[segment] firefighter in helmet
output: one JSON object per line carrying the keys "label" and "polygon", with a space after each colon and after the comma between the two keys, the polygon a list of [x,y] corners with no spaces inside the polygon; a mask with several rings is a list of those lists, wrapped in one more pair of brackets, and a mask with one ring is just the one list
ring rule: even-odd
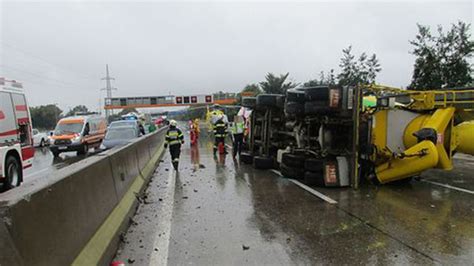
{"label": "firefighter in helmet", "polygon": [[225,147],[225,140],[227,133],[227,125],[224,120],[224,115],[219,115],[219,116],[213,127],[213,131],[215,139],[214,148],[214,155],[217,151],[219,146],[219,144],[223,145],[224,151],[224,153],[227,153]]}
{"label": "firefighter in helmet", "polygon": [[177,123],[175,120],[171,120],[169,124],[169,128],[166,134],[165,139],[165,148],[169,147],[170,152],[173,166],[176,171],[178,169],[179,159],[181,149],[181,145],[184,144],[184,137],[182,131],[177,127]]}

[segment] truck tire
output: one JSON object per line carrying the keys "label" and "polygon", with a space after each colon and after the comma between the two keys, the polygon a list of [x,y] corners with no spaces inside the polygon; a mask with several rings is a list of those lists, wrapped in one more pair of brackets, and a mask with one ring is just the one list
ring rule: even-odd
{"label": "truck tire", "polygon": [[40,147],[44,147],[45,146],[45,142],[44,139],[41,139],[39,146]]}
{"label": "truck tire", "polygon": [[306,88],[305,91],[305,100],[308,101],[318,101],[329,102],[329,87],[327,86],[319,86],[317,87]]}
{"label": "truck tire", "polygon": [[8,156],[5,162],[5,177],[3,181],[5,191],[16,187],[20,186],[22,179],[22,168],[20,163],[16,157],[9,155],[11,156]]}
{"label": "truck tire", "polygon": [[288,167],[295,168],[304,169],[305,156],[301,154],[287,153],[283,153],[282,158],[282,164],[283,164]]}
{"label": "truck tire", "polygon": [[304,177],[304,169],[300,168],[290,167],[282,163],[281,165],[280,163],[280,172],[283,177],[295,179],[303,179]]}
{"label": "truck tire", "polygon": [[253,109],[256,107],[256,97],[245,97],[243,98],[242,99],[242,106],[245,107]]}
{"label": "truck tire", "polygon": [[306,171],[304,174],[304,183],[308,185],[320,186],[324,186],[324,177],[322,172],[316,172]]}
{"label": "truck tire", "polygon": [[304,103],[305,101],[305,92],[303,91],[298,90],[294,89],[290,89],[292,90],[288,90],[286,94],[286,100],[289,102],[293,102]]}
{"label": "truck tire", "polygon": [[304,165],[304,169],[307,171],[309,171],[323,174],[324,166],[324,161],[321,159],[311,158],[309,158],[305,160]]}
{"label": "truck tire", "polygon": [[60,153],[56,151],[51,151],[53,155],[54,158],[60,157],[59,156]]}
{"label": "truck tire", "polygon": [[256,156],[253,158],[253,162],[254,168],[259,169],[271,169],[273,166],[273,159],[269,157]]}
{"label": "truck tire", "polygon": [[310,102],[305,102],[304,111],[305,109],[305,114],[311,115],[316,114],[325,114],[329,112],[331,110],[330,109],[327,102],[316,101],[312,101]]}
{"label": "truck tire", "polygon": [[284,104],[284,95],[278,94],[261,94],[256,97],[256,103],[257,107],[266,107],[283,108]]}
{"label": "truck tire", "polygon": [[239,157],[241,162],[247,164],[252,164],[253,160],[253,155],[249,153],[245,152],[242,152]]}
{"label": "truck tire", "polygon": [[297,102],[287,102],[285,105],[285,114],[288,116],[297,116],[304,115],[305,111],[305,107],[303,103]]}

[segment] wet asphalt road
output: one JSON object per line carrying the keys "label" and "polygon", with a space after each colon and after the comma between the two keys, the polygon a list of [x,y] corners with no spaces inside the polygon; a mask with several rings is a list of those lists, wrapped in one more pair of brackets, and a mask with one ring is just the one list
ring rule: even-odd
{"label": "wet asphalt road", "polygon": [[[58,158],[54,158],[48,147],[41,147],[35,148],[35,153],[32,165],[32,167],[25,169],[23,175],[23,180],[21,186],[29,185],[42,178],[47,178],[56,171],[62,168],[66,167],[83,159],[89,156],[95,155],[100,151],[95,151],[94,149],[90,149],[89,153],[86,155],[76,155],[76,152],[69,152],[61,153]],[[0,185],[0,199],[1,197],[2,185]]]}
{"label": "wet asphalt road", "polygon": [[229,156],[212,157],[212,143],[203,137],[198,147],[191,149],[187,143],[183,148],[179,173],[172,172],[168,152],[156,171],[148,188],[141,197],[141,202],[115,258],[136,265],[181,265],[185,264],[206,265],[289,265],[334,264],[450,264],[472,265],[474,258],[474,195],[467,192],[445,187],[424,181],[448,183],[472,192],[474,162],[471,157],[456,159],[456,170],[449,172],[431,171],[424,174],[422,181],[415,180],[405,186],[364,186],[359,190],[313,188],[335,200],[338,204],[330,204],[311,194],[287,180],[270,171],[255,170],[250,166],[240,164]]}

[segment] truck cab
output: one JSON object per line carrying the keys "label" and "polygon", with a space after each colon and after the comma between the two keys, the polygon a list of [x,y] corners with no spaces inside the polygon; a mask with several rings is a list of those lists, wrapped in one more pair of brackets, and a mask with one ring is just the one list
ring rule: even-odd
{"label": "truck cab", "polygon": [[3,189],[6,190],[19,186],[23,180],[23,169],[31,167],[34,154],[31,120],[29,110],[24,92],[22,84],[13,80],[7,80],[4,78],[0,78],[0,182],[3,183]]}

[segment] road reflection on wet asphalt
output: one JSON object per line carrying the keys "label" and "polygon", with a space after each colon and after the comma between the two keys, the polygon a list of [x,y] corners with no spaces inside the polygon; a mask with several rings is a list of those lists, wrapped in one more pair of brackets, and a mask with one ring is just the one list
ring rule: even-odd
{"label": "road reflection on wet asphalt", "polygon": [[[167,152],[144,196],[151,201],[141,204],[125,237],[117,257],[125,261],[131,260],[143,265],[159,256],[164,257],[170,265],[192,264],[201,265],[231,265],[240,264],[263,265],[314,264],[471,264],[474,257],[474,212],[472,195],[420,181],[414,181],[406,186],[364,186],[359,190],[335,188],[331,189],[313,188],[338,201],[338,204],[329,204],[297,186],[288,180],[270,171],[255,170],[250,165],[242,165],[229,155],[213,156],[211,143],[203,133],[198,147],[190,148],[188,143],[183,147],[179,173],[172,173],[174,196],[171,202],[172,214],[169,232],[164,231],[161,210],[166,203],[164,196],[171,169]],[[452,179],[466,179],[465,183],[472,182],[473,177],[462,171],[463,176],[451,171]],[[443,178],[436,172],[426,172],[425,178]],[[162,241],[169,241],[166,249],[162,249]],[[460,160],[457,164],[464,165]]]}

